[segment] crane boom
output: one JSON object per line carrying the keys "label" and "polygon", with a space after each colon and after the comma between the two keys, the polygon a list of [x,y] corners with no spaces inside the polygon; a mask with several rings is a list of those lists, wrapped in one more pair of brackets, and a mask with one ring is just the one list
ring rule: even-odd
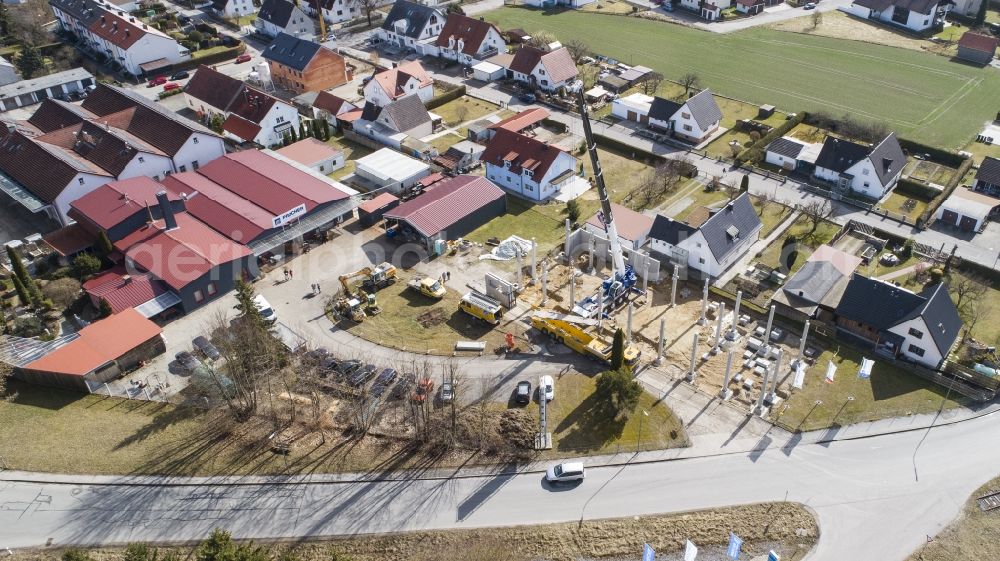
{"label": "crane boom", "polygon": [[609,238],[613,269],[612,278],[625,273],[625,266],[623,254],[612,212],[611,206],[598,155],[596,142],[594,139],[587,110],[583,88],[581,87],[576,90],[578,108],[581,115],[586,143],[593,169],[596,184],[604,218],[605,229]]}

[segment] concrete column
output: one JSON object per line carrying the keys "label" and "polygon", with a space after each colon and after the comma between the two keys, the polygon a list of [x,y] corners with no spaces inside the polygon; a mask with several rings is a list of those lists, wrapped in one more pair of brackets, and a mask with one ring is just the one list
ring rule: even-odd
{"label": "concrete column", "polygon": [[543,264],[541,272],[542,292],[542,296],[541,303],[543,306],[547,304],[547,267]]}
{"label": "concrete column", "polygon": [[781,370],[781,366],[783,355],[783,350],[779,348],[778,355],[775,360],[774,367],[774,374],[771,389],[767,398],[773,404],[776,399],[776,390],[778,386]]}
{"label": "concrete column", "polygon": [[732,396],[732,391],[728,388],[731,378],[731,372],[734,353],[733,348],[730,348],[727,355],[727,361],[723,384],[720,393],[720,398],[723,400],[729,400]]}
{"label": "concrete column", "polygon": [[593,275],[595,271],[594,264],[594,254],[596,250],[595,243],[595,238],[592,234],[589,239],[588,267],[588,272]]}
{"label": "concrete column", "polygon": [[802,361],[804,357],[804,352],[806,344],[808,334],[810,326],[809,320],[805,320],[804,326],[800,340],[798,352],[797,361]]}
{"label": "concrete column", "polygon": [[601,287],[599,284],[596,291],[596,296],[598,304],[597,313],[597,318],[598,324],[597,326],[599,334],[601,332],[603,317],[603,301]]}
{"label": "concrete column", "polygon": [[633,314],[633,303],[629,301],[627,312],[627,339],[630,345],[632,342],[632,336]]}
{"label": "concrete column", "polygon": [[517,282],[519,290],[523,291],[524,287],[523,276],[523,258],[522,253],[519,248],[516,253],[517,257]]}
{"label": "concrete column", "polygon": [[677,287],[679,275],[675,267],[672,277],[671,298],[671,307],[674,307],[676,304],[676,299]]}
{"label": "concrete column", "polygon": [[725,314],[725,306],[724,301],[720,301],[718,310],[717,325],[713,347],[713,353],[719,345],[721,341],[723,325],[723,317]]}
{"label": "concrete column", "polygon": [[658,350],[657,357],[654,364],[658,366],[662,363],[662,358],[664,350],[665,340],[665,319],[661,318],[660,323],[659,335],[658,344]]}
{"label": "concrete column", "polygon": [[647,291],[649,271],[649,261],[650,259],[647,253],[645,256],[645,264],[644,271],[642,289],[644,295]]}
{"label": "concrete column", "polygon": [[707,277],[704,284],[701,312],[700,317],[698,321],[698,325],[705,325],[707,322],[706,314],[708,301],[709,287],[709,280]]}
{"label": "concrete column", "polygon": [[567,307],[572,314],[573,307],[575,306],[575,286],[576,272],[575,268],[572,267],[570,277],[570,290],[569,303]]}
{"label": "concrete column", "polygon": [[695,369],[697,361],[697,355],[699,339],[699,334],[695,333],[693,337],[693,341],[690,365],[688,374],[687,375],[687,381],[693,382],[695,377]]}
{"label": "concrete column", "polygon": [[536,279],[537,263],[537,258],[536,253],[537,245],[536,241],[534,237],[532,237],[531,242],[531,264],[530,275],[532,280]]}
{"label": "concrete column", "polygon": [[567,217],[565,220],[565,228],[564,251],[564,256],[565,254],[567,265],[572,263],[570,252],[571,251],[570,247],[571,225],[570,221]]}
{"label": "concrete column", "polygon": [[761,414],[763,411],[763,404],[768,384],[770,370],[766,369],[764,373],[756,406],[754,410],[755,414]]}
{"label": "concrete column", "polygon": [[742,297],[742,291],[737,291],[735,306],[734,309],[734,316],[732,324],[732,332],[735,333],[737,324],[738,325],[740,309]]}
{"label": "concrete column", "polygon": [[770,345],[770,337],[772,326],[774,314],[777,306],[773,305],[770,308],[765,330],[764,339],[764,346],[767,347]]}

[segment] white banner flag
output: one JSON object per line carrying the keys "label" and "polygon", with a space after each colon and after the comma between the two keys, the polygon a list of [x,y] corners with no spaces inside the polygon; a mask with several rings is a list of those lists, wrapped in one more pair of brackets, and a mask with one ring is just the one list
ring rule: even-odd
{"label": "white banner flag", "polygon": [[796,364],[795,376],[792,383],[792,387],[796,389],[801,389],[803,386],[805,374],[805,365],[803,361],[798,361]]}
{"label": "white banner flag", "polygon": [[874,360],[863,358],[861,366],[858,373],[858,377],[866,379],[870,377],[871,375],[872,368],[874,364]]}
{"label": "white banner flag", "polygon": [[695,561],[698,552],[698,548],[689,540],[687,540],[684,554],[683,561]]}
{"label": "white banner flag", "polygon": [[828,366],[827,368],[825,381],[828,383],[833,383],[836,370],[836,365],[832,361],[828,361]]}

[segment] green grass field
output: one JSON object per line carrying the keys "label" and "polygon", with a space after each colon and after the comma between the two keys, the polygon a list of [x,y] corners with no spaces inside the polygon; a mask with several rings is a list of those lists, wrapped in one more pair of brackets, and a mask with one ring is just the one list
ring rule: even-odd
{"label": "green grass field", "polygon": [[773,104],[786,111],[826,111],[836,116],[847,115],[886,122],[903,137],[950,149],[958,149],[975,136],[983,122],[996,116],[996,99],[1000,98],[1000,72],[952,63],[948,58],[931,54],[858,42],[762,29],[726,34],[715,34],[679,26],[635,18],[569,11],[556,13],[520,8],[503,8],[484,15],[502,28],[551,31],[562,41],[591,38],[591,46],[601,54],[617,58],[627,64],[646,65],[675,80],[689,71],[699,75],[701,84],[721,94],[762,104]]}

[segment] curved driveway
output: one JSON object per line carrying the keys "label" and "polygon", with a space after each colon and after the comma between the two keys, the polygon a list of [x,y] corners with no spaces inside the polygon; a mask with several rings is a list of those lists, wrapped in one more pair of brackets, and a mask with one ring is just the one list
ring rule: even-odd
{"label": "curved driveway", "polygon": [[631,463],[590,468],[586,482],[577,488],[554,490],[542,485],[540,471],[495,475],[487,473],[427,473],[405,480],[380,480],[378,476],[293,478],[209,479],[120,478],[65,476],[60,483],[30,481],[53,477],[9,472],[0,475],[0,519],[0,547],[22,547],[46,544],[104,544],[134,540],[173,541],[198,539],[217,526],[247,538],[307,537],[427,529],[542,523],[680,511],[756,502],[790,500],[808,505],[818,516],[822,536],[810,559],[826,561],[849,559],[900,560],[956,517],[969,493],[998,472],[1000,447],[995,446],[995,414],[971,420],[937,428],[822,444],[766,439],[755,449],[697,458],[646,462],[653,455],[630,457]]}

